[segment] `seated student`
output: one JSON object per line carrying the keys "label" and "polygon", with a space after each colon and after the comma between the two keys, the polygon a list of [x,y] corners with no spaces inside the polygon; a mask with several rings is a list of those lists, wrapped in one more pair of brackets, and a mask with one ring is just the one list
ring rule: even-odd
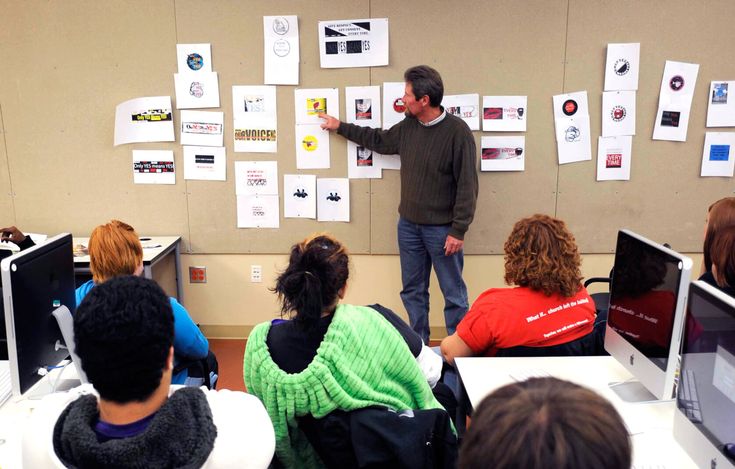
{"label": "seated student", "polygon": [[703,263],[700,275],[711,272],[711,267],[712,261],[710,255],[711,250],[709,246],[712,242],[714,237],[719,229],[729,226],[735,225],[735,197],[725,197],[715,202],[709,206],[704,228],[704,236]]}
{"label": "seated student", "polygon": [[[34,246],[35,244],[30,236],[24,235],[19,229],[14,226],[3,228],[0,229],[0,242],[11,242],[17,245],[21,251]],[[7,337],[4,314],[4,298],[2,292],[2,284],[0,281],[0,360],[8,360]],[[7,249],[0,249],[0,260],[1,260],[14,254],[14,251]]]}
{"label": "seated student", "polygon": [[710,271],[703,274],[699,279],[706,282],[731,296],[735,297],[735,225],[719,229],[711,238],[711,241],[706,244],[708,250],[707,257],[710,262]]}
{"label": "seated student", "polygon": [[517,221],[505,244],[505,283],[518,285],[513,288],[491,288],[480,295],[459,324],[455,333],[441,341],[441,351],[446,361],[453,365],[455,357],[481,355],[494,356],[499,350],[518,346],[545,347],[568,343],[592,333],[596,315],[594,303],[581,283],[580,258],[573,235],[568,231],[563,221],[544,215],[536,215]]}
{"label": "seated student", "polygon": [[513,468],[536,469],[554,468],[575,469],[627,469],[631,467],[631,442],[622,418],[611,404],[598,394],[581,386],[555,378],[532,378],[526,381],[510,384],[498,389],[483,399],[473,415],[471,424],[465,436],[460,452],[458,468],[463,469],[509,469]]}
{"label": "seated student", "polygon": [[242,392],[205,390],[197,388],[170,385],[173,366],[174,319],[170,302],[159,286],[150,280],[126,275],[110,280],[96,287],[85,299],[74,314],[74,328],[76,350],[90,384],[45,397],[30,416],[22,438],[23,466],[37,468],[60,467],[102,467],[137,468],[150,467],[267,468],[275,449],[274,432],[268,416],[258,399]]}
{"label": "seated student", "polygon": [[[248,338],[244,363],[244,381],[248,390],[262,399],[274,424],[276,435],[276,453],[281,463],[288,467],[313,467],[322,463],[300,429],[296,417],[311,415],[319,420],[336,410],[351,411],[377,405],[399,411],[410,409],[441,409],[404,339],[394,326],[373,308],[338,303],[344,297],[349,273],[349,258],[344,246],[330,235],[316,234],[292,247],[288,267],[279,275],[274,289],[281,301],[282,313],[291,316],[291,321],[277,320],[256,325]],[[456,449],[456,439],[450,429],[450,436]]]}
{"label": "seated student", "polygon": [[[78,306],[89,292],[98,285],[114,277],[130,275],[141,275],[143,271],[143,250],[138,236],[131,226],[118,220],[114,220],[99,226],[94,229],[89,240],[90,269],[94,278],[76,289],[76,302]],[[175,366],[179,369],[179,363],[205,359],[208,355],[208,342],[201,331],[193,321],[186,310],[174,297],[169,298],[174,313],[175,327],[174,349],[175,353]],[[201,385],[201,380],[191,383],[187,382],[188,372],[186,368],[174,374],[172,384],[188,384]]]}

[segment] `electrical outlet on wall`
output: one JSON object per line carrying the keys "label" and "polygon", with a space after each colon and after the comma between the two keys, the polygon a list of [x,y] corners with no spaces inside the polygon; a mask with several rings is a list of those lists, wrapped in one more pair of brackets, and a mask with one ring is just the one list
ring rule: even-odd
{"label": "electrical outlet on wall", "polygon": [[207,283],[206,276],[206,266],[189,266],[189,279],[190,283]]}
{"label": "electrical outlet on wall", "polygon": [[253,283],[261,283],[262,281],[262,266],[260,265],[251,265],[251,271],[250,275],[252,284]]}

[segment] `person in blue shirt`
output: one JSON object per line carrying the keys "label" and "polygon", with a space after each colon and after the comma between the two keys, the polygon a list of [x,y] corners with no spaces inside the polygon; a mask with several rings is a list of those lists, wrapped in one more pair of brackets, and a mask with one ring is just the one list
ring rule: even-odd
{"label": "person in blue shirt", "polygon": [[[140,276],[143,271],[143,249],[138,236],[132,226],[117,220],[95,227],[89,241],[90,268],[93,278],[76,289],[76,305],[79,306],[83,299],[95,286],[115,277],[130,275]],[[178,363],[207,358],[209,350],[208,341],[197,326],[192,320],[187,311],[174,297],[169,298],[174,316],[174,368]],[[184,369],[172,375],[172,384],[187,384],[188,371]]]}

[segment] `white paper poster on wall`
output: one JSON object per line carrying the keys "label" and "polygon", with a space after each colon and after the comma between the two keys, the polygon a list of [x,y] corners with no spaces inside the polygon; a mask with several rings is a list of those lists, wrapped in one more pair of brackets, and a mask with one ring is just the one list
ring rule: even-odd
{"label": "white paper poster on wall", "polygon": [[177,109],[208,108],[216,108],[220,106],[219,94],[218,77],[216,72],[188,72],[174,74]]}
{"label": "white paper poster on wall", "polygon": [[191,180],[203,180],[226,181],[226,152],[224,147],[198,146],[183,146],[184,168],[184,179]]}
{"label": "white paper poster on wall", "polygon": [[167,150],[132,150],[133,168],[133,182],[136,184],[176,184],[175,175],[174,156],[173,151]]}
{"label": "white paper poster on wall", "polygon": [[710,86],[706,127],[735,127],[735,97],[729,98],[730,91],[735,91],[735,81],[712,81]]}
{"label": "white paper poster on wall", "polygon": [[689,117],[699,66],[698,64],[694,64],[670,61],[666,61],[660,89],[659,102],[652,139],[657,140],[686,141]]}
{"label": "white paper poster on wall", "polygon": [[555,120],[561,119],[574,118],[582,116],[589,116],[588,100],[587,95],[587,91],[580,91],[576,92],[552,96],[553,101],[554,115]]}
{"label": "white paper poster on wall", "polygon": [[387,18],[374,18],[372,19],[358,19],[319,21],[318,26],[320,61],[321,68],[371,67],[388,65],[389,55],[389,23]]}
{"label": "white paper poster on wall", "polygon": [[178,73],[185,73],[192,72],[201,73],[213,72],[212,63],[211,46],[206,42],[201,44],[177,44],[177,53]]}
{"label": "white paper poster on wall", "polygon": [[235,177],[236,195],[260,194],[261,195],[278,195],[277,161],[236,161],[234,165]]}
{"label": "white paper poster on wall", "polygon": [[347,156],[348,178],[353,179],[382,178],[382,169],[379,165],[380,161],[375,158],[373,151],[365,147],[359,145],[351,141],[347,141]]}
{"label": "white paper poster on wall", "polygon": [[612,180],[630,180],[632,153],[632,136],[615,136],[613,137],[598,137],[597,172],[597,181]]}
{"label": "white paper poster on wall", "polygon": [[406,108],[403,99],[405,92],[405,82],[385,82],[383,85],[383,129],[388,129],[405,118],[405,112]]}
{"label": "white paper poster on wall", "polygon": [[233,124],[234,152],[264,152],[275,153],[277,149],[277,119],[276,86],[232,86],[234,126]]}
{"label": "white paper poster on wall", "polygon": [[380,86],[366,86],[364,87],[345,87],[346,122],[365,127],[381,128],[381,111]]}
{"label": "white paper poster on wall", "polygon": [[735,166],[735,132],[706,132],[702,159],[701,176],[709,176],[732,177]]}
{"label": "white paper poster on wall", "polygon": [[602,103],[602,136],[606,137],[628,135],[635,135],[636,127],[636,91],[609,91],[603,92]]}
{"label": "white paper poster on wall", "polygon": [[299,65],[300,53],[298,19],[296,15],[286,16],[263,16],[264,46],[264,83],[275,85],[299,85]]}
{"label": "white paper poster on wall", "polygon": [[321,89],[296,89],[294,92],[295,102],[295,120],[297,124],[319,124],[323,123],[323,119],[319,118],[318,114],[323,113],[328,114],[340,120],[339,103],[339,94],[337,88],[323,88]]}
{"label": "white paper poster on wall", "polygon": [[330,166],[330,148],[329,131],[323,129],[317,124],[312,125],[295,125],[295,144],[297,169],[328,169]]}
{"label": "white paper poster on wall", "polygon": [[445,95],[442,101],[442,105],[445,109],[447,113],[457,116],[464,120],[468,125],[471,130],[476,131],[480,130],[480,117],[479,94],[465,94],[461,95]]}
{"label": "white paper poster on wall", "polygon": [[526,131],[527,113],[527,96],[483,96],[483,131]]}
{"label": "white paper poster on wall", "polygon": [[570,118],[557,119],[555,122],[556,138],[559,164],[564,164],[591,160],[591,147],[590,124],[589,116],[578,115]]}
{"label": "white paper poster on wall", "polygon": [[350,222],[350,204],[349,179],[345,178],[317,178],[317,207],[318,221],[329,221]]}
{"label": "white paper poster on wall", "polygon": [[114,137],[114,145],[139,142],[162,142],[175,141],[172,107],[170,96],[136,98],[116,105]]}
{"label": "white paper poster on wall", "polygon": [[640,43],[630,43],[614,44],[612,43],[607,45],[607,56],[605,72],[605,91],[626,90],[638,90],[638,84],[640,65]]}
{"label": "white paper poster on wall", "polygon": [[198,111],[182,110],[181,112],[180,141],[182,145],[191,145],[223,147],[223,134],[224,127],[223,122],[224,116],[223,112]]}
{"label": "white paper poster on wall", "polygon": [[237,195],[237,228],[279,228],[279,197],[276,195],[270,195],[253,194],[249,195]]}
{"label": "white paper poster on wall", "polygon": [[284,218],[303,218],[316,219],[316,175],[300,175],[286,174],[284,177],[284,194],[283,198],[284,204]]}
{"label": "white paper poster on wall", "polygon": [[483,136],[481,139],[481,171],[523,171],[525,168],[525,136],[514,136],[492,137]]}

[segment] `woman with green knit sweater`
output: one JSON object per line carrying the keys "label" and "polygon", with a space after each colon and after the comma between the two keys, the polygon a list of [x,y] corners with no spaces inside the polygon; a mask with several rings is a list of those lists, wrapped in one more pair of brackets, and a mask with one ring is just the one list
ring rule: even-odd
{"label": "woman with green knit sweater", "polygon": [[347,251],[341,243],[329,235],[319,234],[310,237],[292,247],[288,267],[279,276],[273,290],[278,294],[282,307],[282,313],[291,317],[290,321],[276,320],[260,324],[254,328],[247,342],[244,364],[244,380],[248,390],[262,400],[272,420],[276,434],[276,454],[285,467],[320,467],[321,461],[298,426],[297,417],[309,415],[319,419],[336,410],[350,411],[378,405],[395,410],[441,408],[402,336],[388,320],[371,308],[337,303],[344,297],[349,272]]}

